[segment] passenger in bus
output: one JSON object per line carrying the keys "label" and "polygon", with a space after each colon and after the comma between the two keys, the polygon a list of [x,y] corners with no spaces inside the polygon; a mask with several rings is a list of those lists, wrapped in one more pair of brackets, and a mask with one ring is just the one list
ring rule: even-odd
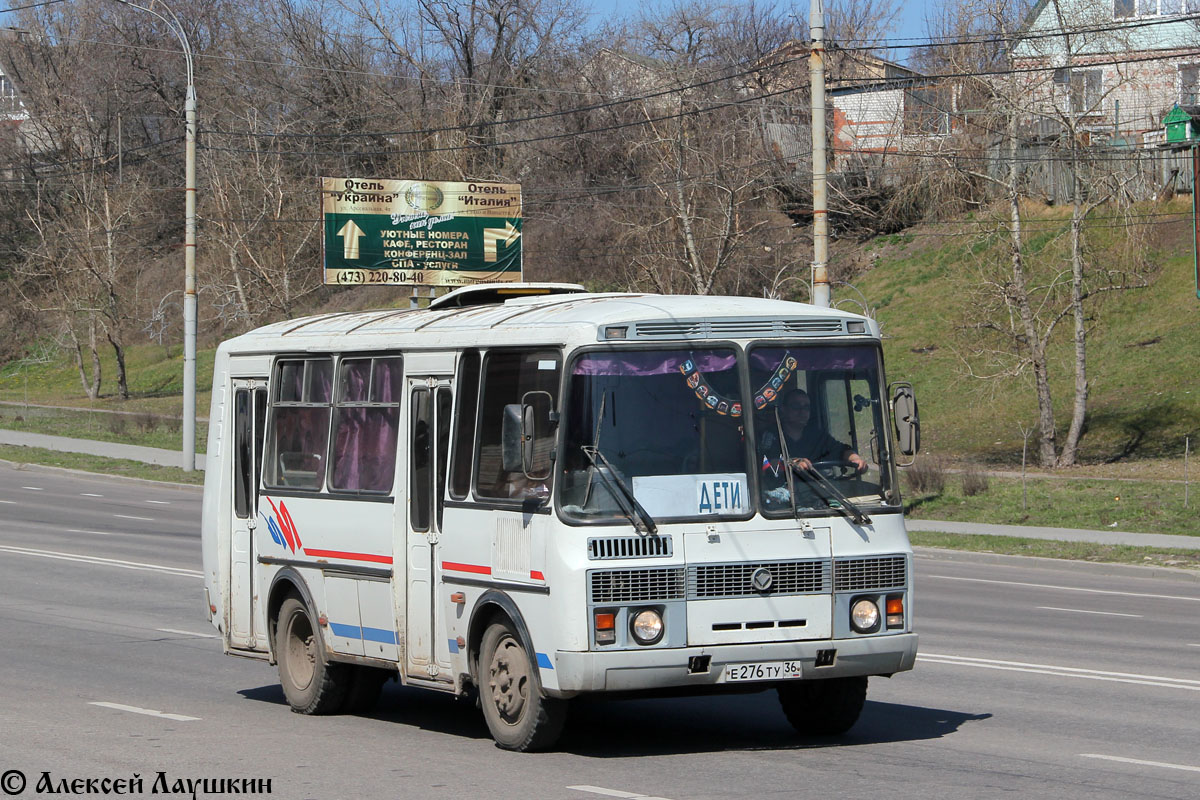
{"label": "passenger in bus", "polygon": [[811,418],[811,401],[806,391],[796,388],[785,393],[777,403],[779,425],[775,423],[774,414],[768,413],[760,425],[759,452],[763,459],[763,480],[770,483],[769,476],[779,477],[781,484],[786,480],[780,468],[784,448],[780,446],[778,431],[782,430],[787,445],[786,451],[793,465],[802,469],[810,469],[814,463],[830,461],[850,463],[860,475],[868,469],[868,463],[850,447],[834,438]]}

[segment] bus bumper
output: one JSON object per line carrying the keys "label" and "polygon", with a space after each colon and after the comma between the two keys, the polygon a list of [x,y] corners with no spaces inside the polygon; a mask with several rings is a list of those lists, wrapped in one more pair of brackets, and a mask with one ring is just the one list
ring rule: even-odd
{"label": "bus bumper", "polygon": [[[772,643],[698,646],[685,648],[579,652],[559,651],[554,654],[554,675],[558,687],[552,685],[546,670],[542,670],[543,682],[549,695],[567,697],[583,692],[631,691],[694,686],[698,687],[723,685],[726,665],[788,661],[802,663],[802,680],[871,675],[887,675],[912,669],[916,658],[918,634],[908,633],[863,638]],[[689,665],[696,665],[692,658],[704,656],[710,659],[704,672],[691,672]],[[829,650],[836,650],[829,665],[816,666],[819,651],[824,663],[830,660]]]}

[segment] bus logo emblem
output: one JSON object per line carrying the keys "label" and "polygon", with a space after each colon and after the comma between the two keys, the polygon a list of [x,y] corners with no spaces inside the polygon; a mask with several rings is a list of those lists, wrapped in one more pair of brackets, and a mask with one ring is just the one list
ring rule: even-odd
{"label": "bus logo emblem", "polygon": [[751,579],[753,587],[756,591],[764,593],[768,591],[772,588],[774,581],[772,573],[765,568],[761,567],[753,572]]}

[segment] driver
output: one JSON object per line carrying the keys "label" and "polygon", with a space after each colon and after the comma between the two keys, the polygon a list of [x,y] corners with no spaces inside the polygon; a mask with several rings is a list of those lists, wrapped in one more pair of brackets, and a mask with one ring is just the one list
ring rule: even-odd
{"label": "driver", "polygon": [[850,447],[837,440],[811,420],[811,405],[809,396],[804,390],[795,388],[782,395],[777,404],[780,425],[776,425],[773,414],[768,413],[765,428],[759,438],[764,472],[778,472],[781,465],[783,449],[779,444],[778,430],[782,429],[791,463],[800,469],[810,469],[814,462],[831,461],[846,462],[853,465],[859,475],[868,469],[868,463]]}

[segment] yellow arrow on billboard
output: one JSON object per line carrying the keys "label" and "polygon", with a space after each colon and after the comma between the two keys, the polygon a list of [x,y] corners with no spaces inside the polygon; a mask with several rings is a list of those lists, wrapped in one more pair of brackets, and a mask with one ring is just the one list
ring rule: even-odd
{"label": "yellow arrow on billboard", "polygon": [[340,229],[336,235],[344,237],[344,260],[354,260],[358,259],[360,250],[359,241],[361,237],[365,235],[364,231],[358,227],[354,221],[350,220]]}
{"label": "yellow arrow on billboard", "polygon": [[504,228],[483,228],[484,262],[497,262],[497,243],[501,242],[508,248],[522,233],[510,223],[506,221]]}

